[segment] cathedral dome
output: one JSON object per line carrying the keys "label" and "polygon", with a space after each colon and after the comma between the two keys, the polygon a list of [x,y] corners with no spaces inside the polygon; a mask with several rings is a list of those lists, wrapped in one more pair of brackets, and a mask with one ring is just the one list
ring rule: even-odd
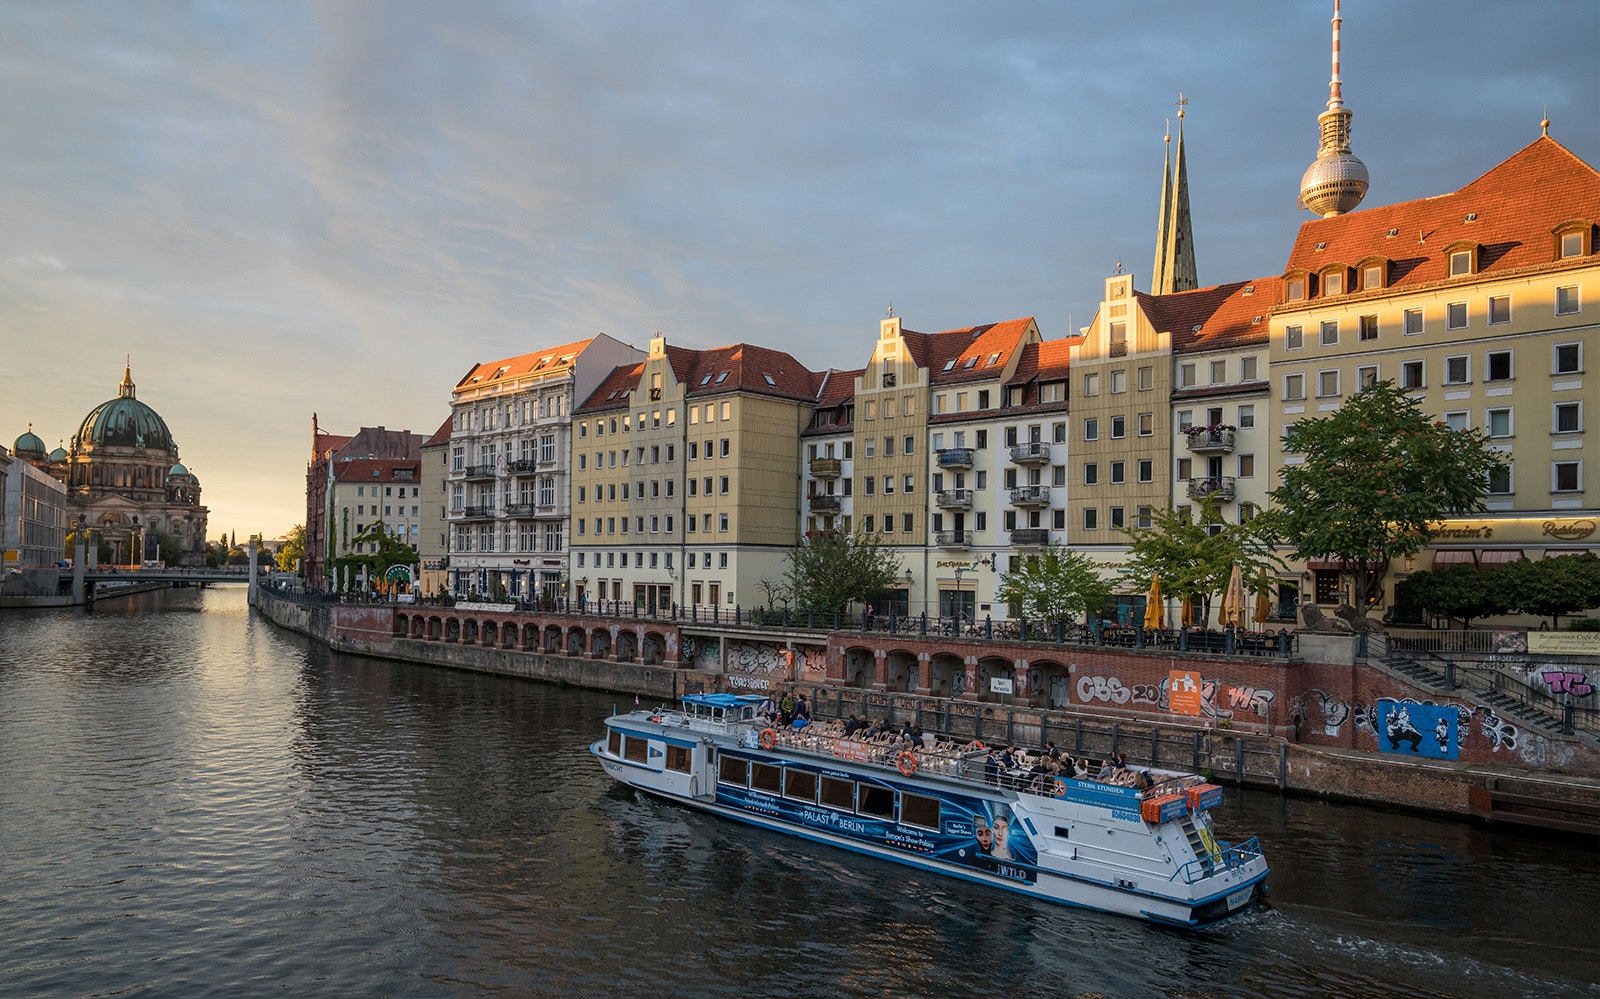
{"label": "cathedral dome", "polygon": [[13,445],[13,453],[20,457],[30,457],[42,459],[45,455],[45,446],[44,441],[32,432],[30,423],[27,431],[16,439]]}
{"label": "cathedral dome", "polygon": [[47,459],[51,463],[65,463],[69,457],[68,453],[64,447],[59,446],[50,452]]}
{"label": "cathedral dome", "polygon": [[176,451],[169,429],[159,414],[136,398],[130,372],[126,368],[118,397],[103,403],[91,410],[82,422],[75,439],[79,446],[88,448],[106,446]]}
{"label": "cathedral dome", "polygon": [[179,481],[198,484],[197,478],[180,462],[173,465],[169,471],[167,477],[169,481]]}

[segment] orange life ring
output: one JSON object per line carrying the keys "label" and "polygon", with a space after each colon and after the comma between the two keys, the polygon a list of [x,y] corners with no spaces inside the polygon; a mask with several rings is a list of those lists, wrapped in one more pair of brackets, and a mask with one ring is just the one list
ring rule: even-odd
{"label": "orange life ring", "polygon": [[985,744],[980,740],[974,739],[966,747],[968,751],[981,751],[986,748]]}
{"label": "orange life ring", "polygon": [[1067,789],[1065,781],[1057,777],[1054,782],[1055,786],[1053,796],[1057,798],[1061,798],[1065,796]]}
{"label": "orange life ring", "polygon": [[918,766],[918,760],[914,753],[908,750],[902,752],[898,758],[898,768],[903,775],[908,777],[914,774]]}
{"label": "orange life ring", "polygon": [[768,728],[762,731],[759,739],[760,745],[763,749],[770,750],[774,748],[777,740],[777,734],[774,729]]}

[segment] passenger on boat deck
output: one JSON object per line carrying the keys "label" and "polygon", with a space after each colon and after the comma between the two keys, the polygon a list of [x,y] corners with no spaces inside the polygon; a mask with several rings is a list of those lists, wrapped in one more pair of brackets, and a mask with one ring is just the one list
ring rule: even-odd
{"label": "passenger on boat deck", "polygon": [[1117,752],[1114,758],[1114,769],[1121,771],[1127,769],[1125,753]]}
{"label": "passenger on boat deck", "polygon": [[931,750],[935,748],[936,740],[935,734],[930,731],[921,733],[921,739],[924,749]]}
{"label": "passenger on boat deck", "polygon": [[802,692],[797,699],[794,711],[796,719],[810,720],[811,714],[805,695]]}
{"label": "passenger on boat deck", "polygon": [[792,692],[786,692],[781,700],[779,705],[780,711],[780,720],[785,727],[794,719],[796,703]]}
{"label": "passenger on boat deck", "polygon": [[846,738],[851,737],[866,724],[862,721],[853,712],[849,717],[848,721],[844,723],[843,733]]}
{"label": "passenger on boat deck", "polygon": [[1097,774],[1095,779],[1101,781],[1106,781],[1112,776],[1113,770],[1110,761],[1102,760],[1101,766]]}
{"label": "passenger on boat deck", "polygon": [[1000,760],[996,750],[991,746],[984,761],[984,782],[994,785],[999,785],[1002,771]]}
{"label": "passenger on boat deck", "polygon": [[1078,779],[1086,779],[1089,774],[1089,765],[1087,759],[1080,758],[1074,761],[1074,765],[1073,776]]}
{"label": "passenger on boat deck", "polygon": [[1059,760],[1060,756],[1060,752],[1053,740],[1045,742],[1045,755],[1053,760]]}
{"label": "passenger on boat deck", "polygon": [[1015,747],[1007,747],[1002,753],[1000,757],[1000,764],[1008,772],[1014,771],[1019,768],[1015,753]]}

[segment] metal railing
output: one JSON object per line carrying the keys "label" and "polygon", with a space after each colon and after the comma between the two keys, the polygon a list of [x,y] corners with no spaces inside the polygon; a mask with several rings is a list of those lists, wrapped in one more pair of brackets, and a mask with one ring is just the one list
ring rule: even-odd
{"label": "metal railing", "polygon": [[969,468],[973,465],[972,451],[967,448],[950,448],[938,452],[938,463],[941,468],[950,468],[954,467]]}
{"label": "metal railing", "polygon": [[1046,462],[1050,461],[1051,451],[1050,444],[1042,441],[1031,441],[1010,446],[1010,457],[1013,463],[1025,463]]}

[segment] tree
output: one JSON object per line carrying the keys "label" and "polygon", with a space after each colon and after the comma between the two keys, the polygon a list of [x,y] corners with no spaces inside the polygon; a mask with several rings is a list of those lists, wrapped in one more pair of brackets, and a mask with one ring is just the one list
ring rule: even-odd
{"label": "tree", "polygon": [[303,575],[303,563],[305,551],[305,525],[296,523],[284,536],[279,546],[276,561],[280,568]]}
{"label": "tree", "polygon": [[1276,521],[1265,513],[1238,525],[1223,521],[1214,502],[1208,498],[1201,500],[1198,517],[1191,517],[1174,510],[1152,511],[1150,528],[1119,529],[1130,541],[1129,559],[1122,572],[1139,588],[1148,590],[1154,575],[1159,575],[1163,593],[1179,598],[1199,600],[1204,620],[1209,618],[1212,596],[1226,588],[1234,565],[1239,567],[1247,590],[1254,588],[1264,573],[1283,568],[1283,561],[1274,551]]}
{"label": "tree", "polygon": [[163,565],[170,568],[178,566],[181,562],[183,554],[182,541],[176,536],[163,531],[154,531],[154,538],[156,542],[158,557]]}
{"label": "tree", "polygon": [[874,537],[831,530],[808,532],[801,544],[791,549],[786,559],[784,582],[800,609],[831,613],[846,608],[853,603],[869,603],[894,588],[903,571],[892,553],[886,551]]}
{"label": "tree", "polygon": [[[418,561],[417,552],[391,532],[380,518],[351,540],[357,551],[332,560],[329,569],[331,578],[342,578],[343,570],[348,566],[352,580],[358,578],[365,567],[368,584],[382,587],[390,569],[396,566],[412,566]],[[503,587],[496,578],[496,585],[500,600],[504,598]]]}
{"label": "tree", "polygon": [[1505,564],[1493,571],[1491,585],[1503,599],[1507,609],[1552,619],[1552,627],[1559,627],[1559,616],[1576,614],[1600,605],[1600,555],[1590,554],[1563,556],[1535,561],[1521,560]]}
{"label": "tree", "polygon": [[1052,541],[1041,554],[1027,556],[1019,561],[1014,569],[1003,574],[996,593],[998,599],[1021,608],[1025,615],[1049,622],[1060,621],[1070,623],[1074,612],[1089,614],[1100,609],[1111,595],[1112,583],[1101,577],[1092,560],[1084,555],[1071,551],[1058,541]]}
{"label": "tree", "polygon": [[1429,614],[1462,620],[1463,628],[1468,627],[1473,619],[1506,613],[1511,606],[1503,587],[1497,580],[1498,570],[1481,570],[1469,564],[1458,564],[1441,569],[1415,573],[1397,587],[1396,602],[1401,608],[1422,610]]}
{"label": "tree", "polygon": [[[92,549],[97,565],[109,565],[112,558],[112,545],[97,531],[90,531],[85,534],[85,557],[88,558],[88,554]],[[77,532],[71,532],[66,535],[64,550],[64,558],[70,560],[76,557]]]}
{"label": "tree", "polygon": [[1490,474],[1504,463],[1489,447],[1482,430],[1452,430],[1445,422],[1430,420],[1413,399],[1387,380],[1348,397],[1339,411],[1325,418],[1304,420],[1291,424],[1282,437],[1285,456],[1304,456],[1280,469],[1281,484],[1270,492],[1276,519],[1297,560],[1340,560],[1353,577],[1354,592],[1368,598],[1355,600],[1357,614],[1362,616],[1391,559],[1414,554],[1433,540],[1444,518],[1481,511]]}
{"label": "tree", "polygon": [[791,596],[788,588],[782,580],[775,580],[769,577],[763,577],[758,581],[757,585],[765,600],[766,607],[769,612],[774,611],[776,602],[783,602],[787,608]]}

